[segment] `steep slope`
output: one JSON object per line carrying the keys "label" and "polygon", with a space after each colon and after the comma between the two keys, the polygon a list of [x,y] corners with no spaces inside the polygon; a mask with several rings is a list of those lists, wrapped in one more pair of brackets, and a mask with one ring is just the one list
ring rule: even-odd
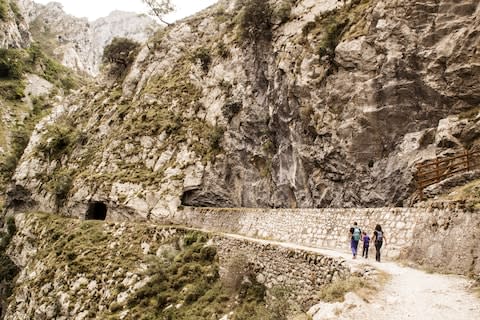
{"label": "steep slope", "polygon": [[76,86],[81,78],[65,66],[72,68],[85,75],[98,73],[103,48],[114,38],[121,36],[144,42],[158,26],[152,19],[132,13],[114,12],[109,16],[90,23],[85,19],[76,18],[66,14],[59,3],[51,3],[45,6],[29,0],[5,0],[0,3],[0,107],[0,208],[3,207],[4,193],[17,162],[28,142],[30,134],[37,121],[47,115],[52,105],[58,102],[65,93]]}
{"label": "steep slope", "polygon": [[4,32],[3,44],[7,47],[0,49],[0,208],[3,207],[5,191],[18,161],[24,150],[35,125],[51,108],[52,100],[60,100],[63,94],[74,88],[81,79],[71,71],[53,59],[30,37],[27,21],[18,8],[14,0],[5,3],[12,9],[6,17],[5,24],[0,26]]}
{"label": "steep slope", "polygon": [[0,0],[0,48],[24,48],[28,46],[31,40],[30,34],[28,29],[28,25],[21,11],[20,10],[16,0]]}
{"label": "steep slope", "polygon": [[[376,276],[372,273],[369,279],[351,273],[349,265],[342,259],[302,249],[298,250],[267,243],[256,242],[251,239],[236,239],[226,235],[214,235],[202,232],[142,223],[83,221],[44,214],[18,214],[15,219],[8,252],[19,268],[17,277],[10,287],[11,296],[4,305],[0,305],[0,318],[11,319],[63,318],[74,319],[186,319],[190,320],[213,319],[248,319],[277,320],[290,318],[307,319],[300,305],[303,297],[308,305],[318,301],[317,290],[312,290],[312,282],[316,289],[337,283],[350,282],[374,287],[370,280]],[[304,273],[298,269],[299,264],[311,274],[310,279],[303,279]],[[0,269],[0,282],[9,270],[2,265]],[[279,260],[289,267],[277,267]]]}
{"label": "steep slope", "polygon": [[102,201],[111,209],[112,217],[138,216],[152,218],[167,215],[181,205],[204,206],[287,207],[334,207],[407,205],[414,190],[413,179],[414,163],[463,148],[478,148],[480,89],[475,77],[479,72],[479,3],[473,0],[388,1],[365,0],[341,1],[282,0],[272,1],[220,1],[216,6],[161,31],[140,52],[125,79],[110,80],[72,96],[39,126],[15,175],[16,190],[11,191],[11,205],[84,215],[90,201]]}
{"label": "steep slope", "polygon": [[46,49],[51,50],[53,55],[66,66],[78,71],[93,75],[98,75],[104,47],[116,37],[125,37],[142,43],[146,41],[159,26],[154,20],[144,15],[118,11],[112,12],[109,16],[90,22],[85,18],[77,18],[65,13],[61,4],[54,1],[45,5],[37,4],[30,0],[21,0],[20,6],[28,20],[33,37]]}

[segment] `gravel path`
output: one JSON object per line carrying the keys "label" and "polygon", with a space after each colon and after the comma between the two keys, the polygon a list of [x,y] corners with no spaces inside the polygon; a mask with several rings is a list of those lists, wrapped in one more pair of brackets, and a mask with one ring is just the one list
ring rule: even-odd
{"label": "gravel path", "polygon": [[406,319],[433,320],[473,320],[480,319],[480,299],[468,290],[469,280],[464,277],[451,275],[432,274],[412,268],[401,266],[393,262],[387,262],[377,263],[374,258],[366,259],[360,258],[353,260],[348,252],[343,252],[327,249],[321,249],[274,241],[255,239],[237,235],[226,234],[226,236],[282,246],[316,252],[326,255],[341,257],[353,266],[367,263],[378,269],[390,274],[391,278],[382,290],[368,303],[352,293],[347,295],[344,303],[321,303],[310,310],[314,320],[368,319],[383,320],[402,320]]}

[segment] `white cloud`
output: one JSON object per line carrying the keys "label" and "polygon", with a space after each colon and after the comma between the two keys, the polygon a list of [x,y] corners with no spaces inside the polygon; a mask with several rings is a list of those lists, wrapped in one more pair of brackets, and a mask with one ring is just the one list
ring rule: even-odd
{"label": "white cloud", "polygon": [[[65,12],[74,16],[81,17],[86,17],[90,20],[94,20],[98,18],[106,16],[111,12],[115,10],[129,11],[133,12],[144,13],[148,12],[148,9],[141,0],[55,0],[63,5]],[[217,0],[174,0],[176,11],[165,17],[166,21],[173,21],[192,14],[217,2]],[[34,0],[35,2],[45,4],[53,1],[49,0]]]}

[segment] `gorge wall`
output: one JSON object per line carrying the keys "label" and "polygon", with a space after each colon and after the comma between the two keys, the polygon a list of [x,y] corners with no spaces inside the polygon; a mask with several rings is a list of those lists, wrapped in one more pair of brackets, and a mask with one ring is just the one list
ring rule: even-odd
{"label": "gorge wall", "polygon": [[[113,12],[110,16],[90,22],[85,18],[77,18],[66,14],[59,3],[51,3],[47,5],[38,4],[30,0],[1,0],[0,6],[0,208],[4,207],[5,193],[17,164],[29,140],[32,131],[38,121],[49,113],[53,105],[58,103],[73,89],[90,81],[89,76],[98,74],[104,48],[114,37],[126,37],[142,43],[156,31],[159,26],[147,16],[123,12]],[[64,66],[76,69],[74,71]]]}
{"label": "gorge wall", "polygon": [[[341,1],[282,0],[270,1],[224,1],[194,16],[167,27],[144,46],[126,72],[126,78],[108,79],[97,85],[83,88],[58,105],[54,114],[39,124],[17,169],[10,194],[11,205],[74,215],[90,201],[101,201],[126,213],[153,219],[175,212],[180,205],[207,207],[276,207],[291,208],[408,206],[414,191],[414,164],[428,159],[478,147],[480,90],[475,76],[478,72],[479,4],[475,0],[388,1],[367,0]],[[64,146],[53,145],[58,140],[69,142]]]}
{"label": "gorge wall", "polygon": [[0,17],[0,48],[4,49],[11,48],[26,48],[32,40],[28,24],[19,7],[16,0],[11,0],[5,1],[5,0],[1,2]]}
{"label": "gorge wall", "polygon": [[42,46],[48,47],[62,64],[77,71],[95,76],[99,74],[103,50],[115,37],[122,37],[143,43],[159,28],[158,24],[148,16],[134,13],[117,11],[113,12],[108,16],[94,21],[89,21],[85,18],[74,17],[64,12],[61,4],[57,2],[51,2],[45,5],[39,4],[31,0],[19,0],[19,6],[33,36]]}

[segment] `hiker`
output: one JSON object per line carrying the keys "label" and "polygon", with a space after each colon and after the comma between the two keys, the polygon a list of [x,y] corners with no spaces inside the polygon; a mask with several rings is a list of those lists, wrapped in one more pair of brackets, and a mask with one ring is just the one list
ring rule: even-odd
{"label": "hiker", "polygon": [[373,239],[376,251],[376,261],[380,262],[381,255],[380,252],[381,248],[384,242],[386,246],[387,245],[387,241],[385,236],[380,225],[378,224],[377,224],[373,235]]}
{"label": "hiker", "polygon": [[361,237],[361,229],[358,227],[357,222],[354,222],[353,227],[350,228],[351,240],[351,248],[353,256],[353,259],[356,259],[358,244]]}
{"label": "hiker", "polygon": [[362,233],[363,250],[362,253],[362,257],[364,257],[368,259],[368,254],[370,238],[364,230]]}

